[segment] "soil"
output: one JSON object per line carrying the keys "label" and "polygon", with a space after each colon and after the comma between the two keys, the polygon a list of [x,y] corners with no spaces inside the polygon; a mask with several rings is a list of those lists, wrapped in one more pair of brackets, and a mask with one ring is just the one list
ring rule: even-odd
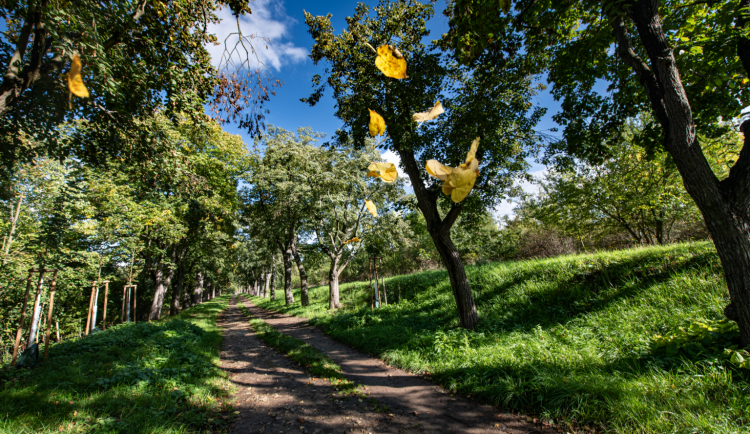
{"label": "soil", "polygon": [[330,356],[341,368],[347,378],[364,386],[367,396],[342,396],[325,380],[313,378],[299,365],[266,345],[255,334],[233,298],[228,309],[219,319],[219,325],[225,329],[221,363],[238,389],[233,396],[239,417],[230,429],[230,433],[309,433],[313,434],[356,433],[550,433],[559,431],[539,424],[530,423],[526,417],[503,412],[492,406],[482,405],[463,397],[457,396],[423,378],[386,365],[379,359],[359,352],[330,338],[319,329],[308,324],[305,318],[293,317],[259,308],[246,299],[240,299],[254,317],[261,318],[281,332],[304,341]]}

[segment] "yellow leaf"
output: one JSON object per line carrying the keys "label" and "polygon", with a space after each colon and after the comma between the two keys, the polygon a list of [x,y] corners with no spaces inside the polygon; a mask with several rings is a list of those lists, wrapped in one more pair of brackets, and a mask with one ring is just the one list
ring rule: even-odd
{"label": "yellow leaf", "polygon": [[455,169],[444,165],[435,160],[428,160],[426,167],[427,173],[445,182],[442,187],[443,194],[450,195],[453,201],[457,203],[465,199],[472,189],[479,174],[478,166],[479,162],[475,157],[479,141],[477,137],[472,143],[470,150],[467,154],[466,162],[460,165]]}
{"label": "yellow leaf", "polygon": [[70,92],[79,97],[87,98],[89,97],[89,93],[87,89],[82,80],[81,71],[82,67],[79,56],[80,55],[76,54],[73,59],[71,63],[71,67],[70,71],[68,75],[68,84]]}
{"label": "yellow leaf", "polygon": [[405,60],[399,51],[394,47],[390,45],[384,45],[377,48],[378,55],[375,61],[376,67],[388,77],[392,78],[401,79],[408,78],[406,71],[407,66]]}
{"label": "yellow leaf", "polygon": [[466,158],[465,163],[468,164],[475,158],[475,156],[478,146],[480,139],[478,136],[477,138],[475,138],[471,145],[470,151],[467,153],[467,157]]}
{"label": "yellow leaf", "polygon": [[377,210],[375,205],[372,201],[368,200],[365,200],[365,204],[370,213],[374,216],[372,217],[377,217]]}
{"label": "yellow leaf", "polygon": [[427,111],[413,114],[413,120],[416,122],[423,122],[436,119],[440,114],[444,113],[444,110],[440,102],[441,101],[437,101],[434,107]]}
{"label": "yellow leaf", "polygon": [[357,237],[356,236],[342,243],[344,244],[344,245],[349,243],[356,242],[360,242],[361,240]]}
{"label": "yellow leaf", "polygon": [[374,162],[369,165],[367,175],[373,177],[377,177],[381,178],[385,182],[393,182],[397,178],[398,174],[397,170],[394,163],[386,163]]}
{"label": "yellow leaf", "polygon": [[370,113],[369,132],[372,137],[384,134],[386,126],[384,119],[381,115],[372,110],[368,109]]}
{"label": "yellow leaf", "polygon": [[426,165],[426,169],[429,174],[445,182],[453,169],[444,165],[433,159],[434,160],[428,160]]}

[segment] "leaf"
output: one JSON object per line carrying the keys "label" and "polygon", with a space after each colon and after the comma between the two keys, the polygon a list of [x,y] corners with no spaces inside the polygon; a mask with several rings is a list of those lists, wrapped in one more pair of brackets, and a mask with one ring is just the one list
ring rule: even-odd
{"label": "leaf", "polygon": [[436,119],[440,114],[444,113],[444,110],[440,102],[441,101],[437,101],[434,107],[427,111],[413,114],[413,120],[420,123],[423,122]]}
{"label": "leaf", "polygon": [[480,173],[478,169],[479,162],[475,157],[479,142],[479,138],[476,138],[471,145],[470,151],[467,153],[466,162],[460,165],[455,169],[444,165],[435,160],[428,160],[426,166],[427,173],[432,176],[444,181],[442,188],[443,193],[450,196],[453,201],[457,203],[461,202],[472,190],[476,180]]}
{"label": "leaf", "polygon": [[71,67],[70,71],[68,75],[68,84],[70,92],[79,97],[86,98],[90,96],[88,91],[82,80],[81,70],[82,68],[79,55],[77,53],[73,59],[71,63]]}
{"label": "leaf", "polygon": [[342,243],[345,245],[349,243],[356,242],[360,242],[361,240],[357,237],[356,236]]}
{"label": "leaf", "polygon": [[365,204],[370,213],[374,216],[372,217],[377,217],[377,210],[375,204],[370,200],[365,200]]}
{"label": "leaf", "polygon": [[376,67],[388,77],[392,78],[401,79],[408,78],[406,71],[407,66],[405,60],[399,51],[394,47],[390,45],[384,45],[377,48],[378,55],[375,61]]}
{"label": "leaf", "polygon": [[446,181],[452,172],[452,168],[444,165],[436,160],[432,159],[427,161],[426,168],[428,174],[441,180]]}
{"label": "leaf", "polygon": [[385,182],[393,182],[397,178],[398,174],[396,167],[394,163],[388,163],[372,162],[368,167],[368,171],[367,175],[373,177],[377,177],[381,178]]}
{"label": "leaf", "polygon": [[369,132],[372,137],[384,134],[386,126],[384,119],[381,115],[372,110],[368,109],[370,113]]}
{"label": "leaf", "polygon": [[467,154],[467,156],[465,162],[467,164],[471,163],[471,161],[475,159],[475,155],[477,150],[480,139],[479,137],[478,137],[473,140],[470,150]]}
{"label": "leaf", "polygon": [[742,355],[741,355],[737,352],[733,352],[731,357],[730,360],[732,363],[736,364],[740,364],[744,362],[744,359]]}

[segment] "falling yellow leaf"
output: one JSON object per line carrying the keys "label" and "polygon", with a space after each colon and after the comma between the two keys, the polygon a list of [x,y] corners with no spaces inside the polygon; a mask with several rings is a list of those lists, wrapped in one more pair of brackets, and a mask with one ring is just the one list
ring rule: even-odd
{"label": "falling yellow leaf", "polygon": [[450,195],[453,201],[457,203],[465,199],[472,189],[479,174],[478,166],[479,162],[475,157],[479,141],[477,137],[472,143],[470,150],[467,154],[466,162],[455,168],[443,165],[436,160],[428,160],[426,167],[427,173],[445,182],[442,187],[443,194]]}
{"label": "falling yellow leaf", "polygon": [[413,114],[413,120],[420,123],[423,122],[436,119],[440,114],[444,113],[444,110],[440,102],[441,101],[437,101],[434,107],[427,111]]}
{"label": "falling yellow leaf", "polygon": [[399,51],[394,47],[390,45],[384,45],[377,48],[378,55],[375,61],[376,67],[388,77],[392,78],[401,79],[408,78],[406,71],[407,66],[405,60]]}
{"label": "falling yellow leaf", "polygon": [[396,179],[398,175],[397,170],[394,163],[386,163],[374,162],[369,165],[367,175],[373,177],[377,177],[381,178],[385,182],[392,182]]}
{"label": "falling yellow leaf", "polygon": [[370,213],[374,216],[372,217],[377,217],[377,210],[375,204],[370,200],[365,200],[365,204]]}
{"label": "falling yellow leaf", "polygon": [[359,242],[361,241],[358,237],[354,237],[342,243],[345,244],[343,245],[354,242]]}
{"label": "falling yellow leaf", "polygon": [[444,165],[433,159],[434,160],[428,160],[426,165],[426,169],[429,174],[445,182],[451,174],[452,168]]}
{"label": "falling yellow leaf", "polygon": [[478,137],[473,140],[470,150],[467,154],[467,157],[465,161],[465,164],[469,164],[475,157],[479,142],[480,139]]}
{"label": "falling yellow leaf", "polygon": [[372,110],[368,109],[370,113],[369,132],[372,137],[384,134],[386,126],[385,122],[383,117],[376,112]]}
{"label": "falling yellow leaf", "polygon": [[87,89],[82,80],[81,70],[82,68],[79,55],[77,53],[73,59],[71,63],[71,67],[70,71],[68,75],[68,83],[70,92],[79,97],[85,98],[89,98],[89,93]]}

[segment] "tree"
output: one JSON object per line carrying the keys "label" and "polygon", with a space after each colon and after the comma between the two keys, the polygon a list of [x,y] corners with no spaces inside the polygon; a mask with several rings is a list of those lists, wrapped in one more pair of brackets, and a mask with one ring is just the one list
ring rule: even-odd
{"label": "tree", "polygon": [[[651,146],[643,147],[635,143],[644,131],[640,128],[648,121],[647,117],[638,121],[634,120],[627,123],[621,142],[611,150],[610,155],[601,165],[593,165],[582,161],[572,167],[565,165],[551,170],[540,183],[544,193],[534,204],[536,218],[560,228],[583,242],[583,235],[598,228],[611,227],[626,231],[638,245],[666,244],[673,241],[672,230],[677,222],[693,222],[700,219],[698,211],[682,185],[681,180],[673,161],[667,152],[657,149],[647,152]],[[723,171],[718,161],[735,158],[739,142],[736,133],[732,132],[706,150],[717,174]]]}
{"label": "tree", "polygon": [[292,133],[283,129],[269,126],[267,135],[258,144],[264,148],[264,156],[258,158],[258,163],[253,171],[243,195],[248,206],[256,211],[253,215],[264,222],[263,231],[281,251],[284,270],[284,289],[286,306],[294,303],[292,288],[292,261],[296,262],[300,275],[303,280],[301,297],[303,306],[309,303],[307,291],[305,270],[297,248],[298,231],[302,223],[309,215],[312,200],[307,179],[311,175],[309,162],[317,152],[313,144],[321,134],[312,132],[311,128],[299,128],[296,136]]}
{"label": "tree", "polygon": [[[145,159],[153,153],[152,138],[147,131],[136,135],[139,140],[122,141],[119,137],[123,132],[136,132],[134,120],[153,116],[159,109],[174,120],[179,113],[188,113],[194,117],[204,114],[204,105],[210,103],[213,115],[220,121],[238,120],[254,134],[260,134],[264,112],[260,107],[272,92],[272,87],[278,85],[245,63],[236,71],[237,59],[223,58],[216,71],[205,45],[221,43],[208,30],[208,25],[219,22],[215,12],[222,7],[229,7],[235,15],[250,14],[247,0],[204,0],[168,1],[124,0],[59,2],[46,0],[21,0],[0,5],[0,16],[7,20],[7,30],[0,37],[0,62],[6,66],[0,88],[0,131],[3,138],[0,153],[5,171],[10,170],[17,161],[29,162],[45,154],[55,158],[63,158],[71,154],[81,159],[103,163],[108,156]],[[72,141],[63,140],[59,124],[71,119],[84,119],[98,125],[98,135]],[[83,61],[82,80],[90,95],[86,98],[73,97],[69,92],[66,79],[72,60],[76,55]],[[25,140],[24,135],[34,137],[33,141]]]}
{"label": "tree", "polygon": [[329,149],[319,149],[309,162],[308,183],[311,195],[310,228],[315,235],[318,248],[329,257],[330,263],[328,275],[329,285],[329,309],[340,308],[339,295],[339,278],[350,262],[361,251],[362,245],[359,238],[362,232],[364,220],[373,217],[365,202],[369,201],[382,212],[387,209],[386,205],[396,199],[402,191],[397,182],[388,184],[366,176],[363,169],[369,166],[370,162],[379,159],[380,155],[371,147],[360,150],[356,150],[351,147],[342,146]]}
{"label": "tree", "polygon": [[[550,151],[599,162],[615,144],[626,119],[648,109],[654,116],[653,131],[664,150],[672,157],[686,189],[700,211],[722,262],[731,301],[724,311],[725,315],[738,323],[743,347],[750,344],[750,185],[749,123],[740,127],[745,134],[744,147],[725,178],[716,175],[705,156],[701,134],[712,137],[721,132],[716,130],[716,119],[734,119],[750,97],[750,29],[747,3],[736,0],[724,2],[652,1],[593,2],[583,1],[569,2],[529,0],[515,3],[516,14],[504,20],[506,26],[512,26],[524,35],[528,54],[538,60],[540,67],[547,67],[554,97],[562,100],[562,111],[555,118],[564,128],[564,141]],[[473,1],[465,0],[454,3],[450,41],[457,57],[473,57],[464,47],[491,48],[491,44],[479,43],[496,27],[472,26],[485,20],[472,9]],[[600,95],[593,89],[598,79],[609,83],[608,95]],[[495,3],[490,17],[502,15]]]}
{"label": "tree", "polygon": [[[325,83],[318,75],[312,80],[317,89],[306,101],[313,105],[320,99],[326,86],[330,87],[337,102],[336,115],[345,123],[336,140],[344,144],[350,137],[357,146],[363,146],[368,129],[369,109],[384,117],[388,137],[378,146],[396,151],[414,190],[419,209],[424,216],[429,233],[449,274],[461,326],[472,330],[476,326],[478,318],[471,289],[459,254],[451,238],[450,230],[463,210],[478,212],[493,205],[508,194],[515,178],[523,177],[528,165],[525,160],[536,147],[534,126],[543,112],[530,110],[529,100],[533,93],[529,78],[531,65],[520,59],[486,55],[473,67],[460,67],[441,55],[434,46],[427,46],[422,42],[430,35],[424,23],[433,15],[433,6],[412,1],[389,2],[381,1],[371,17],[367,5],[358,5],[353,16],[347,18],[348,29],[336,36],[329,15],[314,17],[306,12],[306,22],[315,41],[310,56],[316,64],[324,60],[327,65]],[[442,194],[440,184],[421,169],[430,158],[449,164],[462,163],[475,137],[481,138],[476,157],[481,163],[481,176],[470,195],[462,202],[449,204],[447,213],[441,215],[438,203],[450,203],[448,197]],[[374,46],[395,45],[408,66],[406,79],[386,78],[375,66]],[[435,121],[417,124],[412,116],[434,106],[437,100],[441,100],[446,111]],[[520,38],[508,34],[507,45],[520,50]]]}

